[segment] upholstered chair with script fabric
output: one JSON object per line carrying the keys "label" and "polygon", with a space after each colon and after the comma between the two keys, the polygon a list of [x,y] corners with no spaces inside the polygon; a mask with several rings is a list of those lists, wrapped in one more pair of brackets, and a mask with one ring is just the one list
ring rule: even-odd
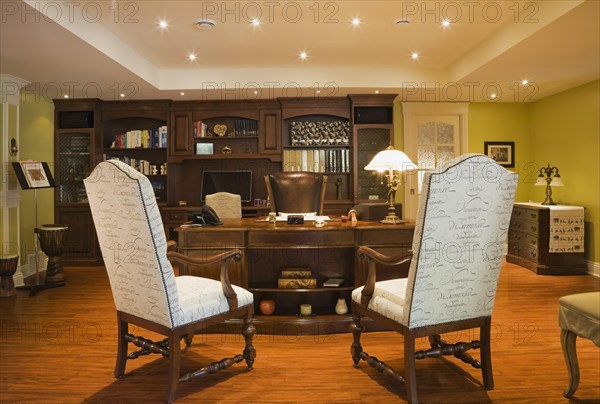
{"label": "upholstered chair with script fabric", "polygon": [[[451,355],[481,370],[484,389],[494,389],[490,344],[490,325],[495,296],[517,183],[517,175],[508,171],[486,156],[473,154],[462,156],[431,172],[425,174],[416,222],[411,256],[388,257],[366,247],[359,248],[359,255],[368,265],[366,284],[352,292],[353,323],[351,327],[353,342],[351,349],[352,358],[356,367],[362,359],[381,372],[405,384],[408,402],[417,403],[416,359]],[[364,315],[404,336],[404,372],[397,372],[383,362],[363,351],[360,338],[365,326],[361,320]],[[409,266],[408,278],[376,282],[376,269],[384,270],[386,264]],[[471,341],[450,343],[443,339],[442,334],[470,329],[479,329],[479,338]],[[417,350],[415,339],[428,336],[429,345]],[[480,348],[479,360],[470,355],[467,351]]]}
{"label": "upholstered chair with script fabric", "polygon": [[[175,252],[167,252],[167,243],[160,214],[151,184],[147,178],[129,166],[116,160],[109,160],[99,164],[84,181],[117,312],[118,330],[118,349],[114,376],[120,378],[124,376],[126,361],[147,354],[156,353],[168,358],[169,366],[166,397],[168,402],[174,401],[179,381],[188,381],[229,367],[244,360],[249,368],[254,364],[255,352],[252,342],[255,329],[253,322],[253,297],[250,292],[229,282],[227,267],[228,261],[240,258],[240,251],[235,249],[216,255],[200,258],[191,258]],[[194,332],[230,319],[241,319],[241,331],[246,342],[243,353],[214,362],[184,375],[180,375],[181,355],[181,339],[190,348]],[[206,265],[221,262],[221,281],[191,276],[176,276],[169,260],[181,264]],[[129,324],[166,336],[164,340],[157,342],[129,333]],[[139,350],[128,353],[128,343],[138,346]]]}
{"label": "upholstered chair with script fabric", "polygon": [[274,174],[265,176],[265,180],[271,206],[271,211],[279,213],[312,213],[316,212],[317,215],[323,215],[323,210],[327,179],[327,176],[319,173],[309,172],[279,172]]}
{"label": "upholstered chair with script fabric", "polygon": [[217,193],[206,195],[206,204],[213,208],[217,214],[221,219],[236,219],[242,217],[241,200],[241,195],[224,192],[217,192]]}

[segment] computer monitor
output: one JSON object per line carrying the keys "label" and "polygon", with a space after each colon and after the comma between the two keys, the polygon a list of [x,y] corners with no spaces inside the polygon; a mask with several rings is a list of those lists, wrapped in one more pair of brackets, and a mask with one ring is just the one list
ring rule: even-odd
{"label": "computer monitor", "polygon": [[219,192],[227,192],[240,195],[242,202],[250,202],[252,199],[252,171],[204,171],[202,176],[201,195],[201,201],[205,203],[206,195],[213,194]]}

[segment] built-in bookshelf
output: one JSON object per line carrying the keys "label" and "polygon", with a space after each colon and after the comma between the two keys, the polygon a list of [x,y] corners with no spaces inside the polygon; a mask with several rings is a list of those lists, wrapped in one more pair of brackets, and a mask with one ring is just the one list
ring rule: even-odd
{"label": "built-in bookshelf", "polygon": [[216,118],[194,121],[193,123],[194,145],[194,154],[204,156],[210,158],[215,156],[221,158],[230,155],[244,155],[249,156],[258,154],[258,137],[259,125],[257,120],[244,118],[228,117]]}
{"label": "built-in bookshelf", "polygon": [[344,148],[340,149],[336,148],[288,148],[283,150],[283,163],[282,167],[283,171],[304,171],[326,173],[348,173],[351,167],[350,156],[350,152],[348,148]]}

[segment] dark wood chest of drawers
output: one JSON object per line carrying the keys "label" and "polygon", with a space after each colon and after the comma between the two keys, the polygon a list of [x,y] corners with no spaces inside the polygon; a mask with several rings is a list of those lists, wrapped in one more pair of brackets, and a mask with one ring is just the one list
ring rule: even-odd
{"label": "dark wood chest of drawers", "polygon": [[507,262],[525,267],[540,275],[571,275],[585,273],[586,267],[583,249],[579,252],[550,252],[550,208],[541,205],[515,204],[513,210],[509,229]]}

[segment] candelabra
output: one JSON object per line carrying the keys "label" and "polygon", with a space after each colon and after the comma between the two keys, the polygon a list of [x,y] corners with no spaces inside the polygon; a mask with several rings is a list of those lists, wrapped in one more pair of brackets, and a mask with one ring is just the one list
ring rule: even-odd
{"label": "candelabra", "polygon": [[549,163],[546,167],[540,168],[539,173],[535,186],[546,186],[545,199],[542,203],[542,205],[557,205],[552,199],[552,190],[551,186],[564,186],[564,183],[563,183],[559,173],[559,169],[555,166],[551,167]]}

